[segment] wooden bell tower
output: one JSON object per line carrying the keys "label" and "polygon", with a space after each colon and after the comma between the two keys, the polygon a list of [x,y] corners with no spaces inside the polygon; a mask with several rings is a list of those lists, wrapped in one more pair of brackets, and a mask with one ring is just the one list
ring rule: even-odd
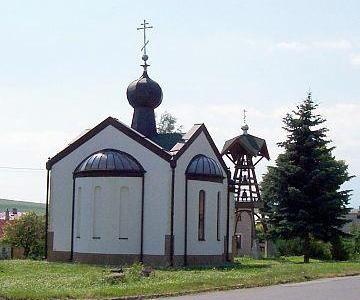
{"label": "wooden bell tower", "polygon": [[236,246],[235,253],[246,255],[256,256],[255,252],[260,252],[256,243],[255,218],[257,215],[258,209],[263,207],[259,187],[256,176],[255,167],[264,157],[268,160],[270,159],[267,147],[265,140],[247,133],[249,127],[245,124],[242,128],[243,134],[226,141],[221,154],[226,157],[232,162],[234,167],[232,179],[232,183],[234,192],[235,208],[235,214],[236,218],[235,222],[234,237]]}

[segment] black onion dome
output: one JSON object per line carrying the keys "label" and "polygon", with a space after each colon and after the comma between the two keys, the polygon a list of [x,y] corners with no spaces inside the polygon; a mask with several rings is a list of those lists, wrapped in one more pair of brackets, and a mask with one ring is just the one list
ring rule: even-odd
{"label": "black onion dome", "polygon": [[99,176],[142,176],[145,172],[143,168],[139,162],[135,158],[129,154],[118,150],[112,149],[106,149],[95,152],[82,161],[75,170],[74,174],[76,177]]}
{"label": "black onion dome", "polygon": [[203,177],[224,178],[223,173],[217,162],[213,159],[204,155],[200,154],[194,157],[190,162],[186,170],[186,175],[189,175],[193,177],[196,176]]}
{"label": "black onion dome", "polygon": [[134,81],[128,86],[127,91],[127,97],[129,102],[132,107],[147,107],[155,109],[157,107],[161,104],[163,95],[162,90],[158,83],[151,79],[149,77],[146,71],[144,71],[143,75],[138,79]]}

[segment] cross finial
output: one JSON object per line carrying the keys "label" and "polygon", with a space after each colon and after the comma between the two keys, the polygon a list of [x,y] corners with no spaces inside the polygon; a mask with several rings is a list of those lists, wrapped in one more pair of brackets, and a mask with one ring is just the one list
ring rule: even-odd
{"label": "cross finial", "polygon": [[249,127],[246,123],[246,114],[247,112],[244,108],[243,113],[243,117],[244,125],[240,128],[243,130],[243,134],[247,134],[247,132],[249,128]]}
{"label": "cross finial", "polygon": [[146,47],[149,42],[146,38],[146,29],[149,29],[154,27],[152,26],[148,26],[149,24],[144,18],[144,22],[140,25],[143,27],[138,27],[137,30],[143,30],[143,46],[141,49],[142,52],[143,50],[143,54],[142,59],[144,62],[143,66],[145,71],[148,69],[146,68],[150,65],[147,64],[148,56],[146,53]]}

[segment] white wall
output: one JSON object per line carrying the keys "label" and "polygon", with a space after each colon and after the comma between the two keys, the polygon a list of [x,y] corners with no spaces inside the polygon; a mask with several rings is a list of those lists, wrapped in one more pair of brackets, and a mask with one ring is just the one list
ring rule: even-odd
{"label": "white wall", "polygon": [[[140,254],[141,211],[141,196],[142,178],[136,177],[125,178],[123,177],[89,177],[85,178],[76,178],[76,190],[81,187],[81,200],[76,199],[75,204],[76,210],[74,226],[80,226],[80,237],[74,236],[74,252],[84,253],[125,254]],[[99,186],[101,189],[99,200],[94,216],[94,192]],[[127,187],[129,191],[128,199],[121,198],[121,190]],[[126,212],[121,212],[120,208],[125,208],[122,204],[126,204]],[[126,225],[121,221],[120,217],[125,217]],[[94,221],[97,226],[95,234],[93,229]],[[121,224],[127,227],[120,230]],[[80,224],[78,212],[80,207]],[[100,239],[93,239],[94,235]],[[78,228],[75,228],[75,232],[78,232]],[[126,235],[127,239],[123,239]]]}
{"label": "white wall", "polygon": [[[212,158],[221,166],[204,133],[201,133],[196,139],[177,161],[177,166],[175,172],[175,204],[174,208],[175,212],[174,223],[175,245],[175,255],[184,255],[184,225],[185,189],[185,172],[189,163],[194,156],[198,154],[202,154]],[[223,254],[224,246],[224,236],[226,232],[227,192],[227,179],[225,178],[222,184],[209,182],[193,181],[189,181],[189,187],[188,204],[192,201],[195,190],[202,186],[202,185],[211,191],[220,190],[222,193],[222,208],[221,210],[223,218],[221,227],[224,232],[221,238],[221,242],[216,242],[216,232],[215,235],[215,242],[211,244],[207,242],[207,247],[196,246],[196,242],[192,244],[191,248],[188,247],[188,255],[196,254]],[[197,228],[198,220],[198,215],[194,219],[188,214],[188,226],[193,223]],[[216,224],[216,213],[213,221],[207,220],[212,224]],[[231,237],[229,240],[229,248],[231,252]],[[226,178],[226,170],[223,170],[224,175]],[[233,228],[232,222],[229,227]],[[203,249],[204,250],[200,253],[199,249]],[[191,210],[189,206],[188,213]],[[197,195],[195,199],[199,199]],[[230,234],[232,234],[232,230],[230,230]],[[214,202],[216,205],[216,198]],[[196,234],[196,241],[197,239],[197,232]]]}
{"label": "white wall", "polygon": [[171,183],[171,171],[169,163],[137,142],[133,140],[112,126],[109,126],[58,162],[54,164],[51,171],[50,188],[50,215],[49,230],[54,232],[54,251],[70,251],[71,245],[71,222],[72,200],[73,171],[79,163],[89,155],[99,150],[106,148],[114,148],[128,153],[136,158],[146,171],[145,178],[145,188],[144,245],[144,254],[164,254],[164,235],[169,233],[169,214],[167,210],[169,203]]}
{"label": "white wall", "polygon": [[[202,181],[189,180],[188,185],[188,250],[187,248],[188,255],[220,255],[224,253],[224,235],[226,235],[226,206],[227,196],[225,191],[224,193],[224,185],[221,183]],[[198,241],[199,200],[199,194],[200,190],[205,190],[205,241]],[[221,207],[220,211],[221,215],[220,222],[220,241],[217,240],[217,195],[219,191],[221,194]]]}

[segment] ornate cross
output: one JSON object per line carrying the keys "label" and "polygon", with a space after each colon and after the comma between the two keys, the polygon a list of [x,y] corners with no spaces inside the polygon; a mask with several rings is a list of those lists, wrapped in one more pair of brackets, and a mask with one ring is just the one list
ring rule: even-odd
{"label": "ornate cross", "polygon": [[143,57],[142,57],[145,62],[148,58],[147,54],[146,53],[146,47],[149,41],[147,40],[146,39],[146,29],[149,29],[154,27],[152,26],[146,26],[150,24],[144,20],[144,22],[140,25],[143,27],[138,27],[137,30],[143,30],[143,44],[144,42],[142,49],[141,47],[141,51],[143,51]]}
{"label": "ornate cross", "polygon": [[243,113],[243,119],[245,125],[246,123],[246,114],[247,112],[244,108]]}

